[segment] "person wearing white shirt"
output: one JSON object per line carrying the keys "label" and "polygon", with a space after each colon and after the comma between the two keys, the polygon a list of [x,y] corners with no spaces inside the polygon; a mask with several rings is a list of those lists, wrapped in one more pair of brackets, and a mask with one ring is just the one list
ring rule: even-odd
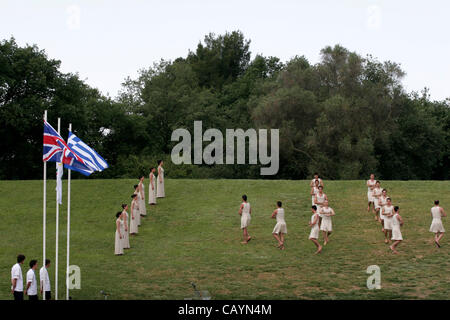
{"label": "person wearing white shirt", "polygon": [[25,256],[21,254],[20,253],[17,257],[17,263],[12,267],[11,272],[11,282],[12,284],[11,289],[11,293],[13,294],[15,302],[16,301],[22,301],[23,299],[23,280],[21,266],[25,260]]}
{"label": "person wearing white shirt", "polygon": [[49,276],[48,271],[49,266],[50,268],[50,260],[46,258],[45,262],[45,266],[41,267],[40,272],[40,291],[41,295],[45,295],[45,300],[51,300],[51,288]]}
{"label": "person wearing white shirt", "polygon": [[36,278],[35,271],[37,268],[37,260],[31,260],[29,264],[30,268],[27,273],[26,277],[27,281],[26,279],[27,284],[26,285],[25,294],[28,295],[30,301],[38,300],[37,289],[37,282]]}

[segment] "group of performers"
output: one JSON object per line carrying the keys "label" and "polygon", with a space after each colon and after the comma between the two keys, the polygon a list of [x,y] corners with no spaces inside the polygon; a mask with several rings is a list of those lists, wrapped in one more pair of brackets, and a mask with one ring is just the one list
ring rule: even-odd
{"label": "group of performers", "polygon": [[335,211],[329,206],[328,199],[327,195],[323,192],[324,186],[323,180],[319,176],[316,172],[313,178],[310,182],[312,202],[312,208],[311,206],[312,215],[310,220],[309,225],[311,229],[309,239],[316,245],[317,249],[316,254],[320,253],[324,247],[319,243],[319,240],[320,231],[322,231],[324,241],[323,244],[325,247],[329,241],[329,237],[332,232],[332,221],[331,217],[335,215]]}
{"label": "group of performers", "polygon": [[[115,255],[123,255],[125,249],[130,249],[130,236],[137,236],[141,222],[141,218],[147,216],[147,210],[145,200],[145,196],[144,175],[140,175],[138,184],[134,185],[134,192],[131,196],[131,207],[127,204],[122,204],[122,211],[118,211],[116,214]],[[149,188],[148,205],[156,205],[157,198],[165,198],[163,161],[159,159],[157,171],[158,175],[156,178],[155,173],[156,169],[152,167],[149,174]],[[131,215],[128,214],[129,208]]]}
{"label": "group of performers", "polygon": [[[277,241],[278,242],[277,247],[282,250],[286,249],[285,248],[285,236],[287,233],[287,228],[284,216],[285,216],[284,209],[281,201],[277,201],[276,205],[276,209],[272,213],[271,218],[276,220],[276,224],[272,232],[272,234]],[[250,223],[251,219],[251,208],[250,204],[247,200],[247,196],[243,194],[242,201],[238,213],[241,217],[241,228],[243,231],[243,239],[242,244],[246,244],[252,239],[248,232],[248,227]]]}
{"label": "group of performers", "polygon": [[[401,229],[404,223],[403,219],[400,215],[400,208],[393,205],[392,200],[387,194],[387,190],[381,188],[381,182],[376,180],[372,173],[366,183],[368,188],[368,203],[367,212],[374,212],[374,220],[381,224],[381,229],[385,236],[384,243],[391,244],[389,248],[393,253],[398,254],[397,247],[403,239]],[[147,216],[145,197],[144,176],[140,175],[138,184],[134,186],[134,192],[131,196],[132,200],[130,208],[127,203],[122,205],[122,210],[116,213],[115,255],[122,255],[125,249],[130,249],[129,235],[134,236],[138,234],[138,230],[141,223],[141,217]],[[311,209],[312,215],[309,222],[310,230],[309,238],[315,245],[317,249],[316,254],[322,252],[323,247],[329,243],[329,238],[332,232],[332,216],[335,216],[335,212],[329,205],[329,200],[324,191],[324,183],[316,172],[310,182],[311,192],[310,192],[312,204]],[[149,188],[148,205],[156,205],[156,199],[165,197],[163,161],[159,160],[157,169],[151,167],[149,178]],[[281,250],[285,250],[285,236],[287,232],[284,209],[281,201],[277,201],[275,210],[271,213],[271,218],[276,219],[276,225],[271,233],[277,242],[276,247]],[[445,231],[441,218],[446,216],[444,209],[439,206],[439,200],[435,200],[435,206],[431,208],[432,223],[429,231],[435,233],[434,242],[438,248]],[[243,232],[243,239],[242,244],[248,244],[252,238],[247,230],[251,220],[251,206],[247,199],[247,195],[243,195],[241,204],[238,213],[241,217],[241,228]],[[319,242],[320,230],[323,235],[323,246]],[[129,208],[132,216],[127,213]],[[158,177],[154,175],[157,170]]]}
{"label": "group of performers", "polygon": [[403,226],[404,222],[399,213],[400,211],[399,206],[393,206],[391,198],[387,194],[387,189],[382,189],[380,181],[376,180],[374,174],[370,174],[370,179],[366,182],[368,189],[367,198],[368,196],[368,213],[371,207],[374,214],[374,220],[381,223],[381,229],[385,236],[384,243],[389,244],[391,240],[393,242],[389,247],[393,253],[397,254],[398,252],[396,249],[399,244],[403,239],[401,231],[401,227]]}
{"label": "group of performers", "polygon": [[[329,206],[327,197],[323,190],[324,187],[323,180],[319,178],[318,174],[314,174],[314,178],[310,181],[312,201],[312,216],[309,225],[311,228],[309,239],[316,245],[317,249],[316,254],[322,252],[322,245],[318,242],[320,231],[322,231],[325,245],[329,242],[329,237],[332,232],[332,222],[331,217],[335,215],[335,211]],[[271,218],[276,219],[276,224],[272,232],[273,237],[277,240],[277,248],[284,250],[285,248],[285,236],[287,233],[287,228],[285,218],[285,212],[281,201],[276,201],[276,209],[271,213]],[[247,200],[247,196],[243,194],[241,204],[238,213],[241,217],[241,228],[243,231],[243,239],[242,244],[246,244],[252,239],[248,232],[248,227],[251,220],[251,208],[250,204]]]}
{"label": "group of performers", "polygon": [[[375,220],[381,224],[381,229],[385,237],[384,243],[390,244],[389,248],[394,254],[398,254],[397,247],[403,240],[401,229],[404,223],[403,219],[400,215],[400,210],[399,206],[394,206],[392,200],[387,194],[387,189],[382,189],[380,181],[375,180],[374,174],[370,174],[370,179],[366,182],[368,189],[368,212],[373,211]],[[328,198],[324,191],[324,183],[316,172],[313,178],[310,182],[312,207],[311,208],[312,215],[309,222],[310,230],[309,238],[316,246],[317,250],[315,254],[322,252],[323,247],[329,243],[329,238],[332,232],[332,216],[335,216],[335,211],[329,205]],[[285,219],[285,213],[281,201],[277,201],[276,208],[272,213],[271,218],[276,218],[277,222],[272,232],[273,236],[278,242],[277,247],[282,250],[285,249],[285,237],[287,230]],[[431,210],[432,223],[429,230],[435,234],[434,241],[437,247],[441,247],[440,243],[445,231],[441,218],[446,216],[444,209],[439,206],[439,200],[435,200],[434,205]],[[241,228],[243,232],[243,239],[242,244],[246,244],[252,239],[247,230],[251,220],[251,208],[250,204],[247,200],[247,195],[243,195],[241,204],[238,213],[241,217]],[[323,246],[319,242],[320,231],[322,231],[323,237]]]}
{"label": "group of performers", "polygon": [[[368,196],[368,204],[367,211],[370,212],[372,207],[372,211],[374,214],[374,219],[380,223],[382,232],[385,234],[385,243],[389,245],[390,241],[394,242],[388,247],[396,254],[399,252],[396,249],[399,243],[403,240],[401,230],[401,226],[403,226],[403,220],[399,213],[401,208],[392,205],[392,199],[387,194],[387,189],[381,187],[380,181],[376,180],[374,174],[370,174],[370,179],[366,182],[368,189],[367,198]],[[447,216],[443,208],[439,206],[439,200],[435,200],[434,205],[431,209],[432,222],[429,231],[435,234],[434,237],[434,242],[439,249],[441,247],[440,243],[445,231],[441,218]]]}

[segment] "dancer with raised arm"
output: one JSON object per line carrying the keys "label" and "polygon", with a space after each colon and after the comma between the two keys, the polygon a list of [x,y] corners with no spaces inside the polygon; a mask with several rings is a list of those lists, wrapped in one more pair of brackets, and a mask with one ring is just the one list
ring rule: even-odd
{"label": "dancer with raised arm", "polygon": [[154,174],[155,170],[156,171],[154,167],[153,166],[150,170],[149,179],[149,194],[148,203],[151,205],[156,205],[156,178]]}
{"label": "dancer with raised arm", "polygon": [[282,202],[278,200],[277,205],[277,209],[274,210],[271,216],[271,218],[276,219],[277,222],[274,228],[272,233],[274,237],[278,242],[278,248],[282,250],[286,249],[285,248],[284,243],[284,237],[286,233],[287,235],[287,228],[285,220],[285,213],[283,208],[282,207]]}
{"label": "dancer with raised arm", "polygon": [[332,221],[331,217],[335,215],[335,213],[333,209],[329,207],[329,205],[328,200],[325,200],[322,207],[321,207],[320,211],[322,215],[322,222],[320,228],[321,231],[323,231],[324,241],[324,246],[325,244],[326,246],[329,241],[329,237],[332,232]]}
{"label": "dancer with raised arm", "polygon": [[322,247],[318,241],[319,235],[319,224],[318,226],[319,220],[319,216],[317,213],[317,208],[314,204],[311,209],[312,213],[311,219],[309,223],[309,225],[311,229],[310,233],[309,238],[316,246],[318,250],[314,253],[316,254],[320,253],[322,251]]}
{"label": "dancer with raised arm", "polygon": [[434,241],[437,247],[441,248],[440,241],[444,235],[445,231],[442,221],[442,217],[446,217],[446,214],[443,208],[439,206],[439,200],[435,200],[434,203],[435,205],[431,209],[432,222],[430,228],[430,232],[436,233],[435,234]]}
{"label": "dancer with raised arm", "polygon": [[392,219],[392,236],[391,240],[394,241],[390,248],[394,254],[398,254],[398,252],[396,248],[403,239],[402,236],[401,230],[400,229],[402,225],[403,227],[403,222],[402,218],[399,214],[399,207],[395,205],[394,209],[394,213]]}
{"label": "dancer with raised arm", "polygon": [[247,196],[243,194],[242,199],[243,201],[240,206],[239,212],[238,212],[241,217],[241,228],[243,231],[243,239],[242,244],[247,244],[251,239],[251,237],[248,232],[248,227],[250,223],[251,219],[251,208],[250,203],[247,202]]}

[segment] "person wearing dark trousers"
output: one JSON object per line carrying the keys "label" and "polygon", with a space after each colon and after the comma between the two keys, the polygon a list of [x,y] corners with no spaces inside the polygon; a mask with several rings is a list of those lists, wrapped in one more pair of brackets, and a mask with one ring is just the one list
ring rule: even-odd
{"label": "person wearing dark trousers", "polygon": [[45,294],[45,300],[51,300],[51,288],[49,276],[48,271],[49,266],[50,268],[50,260],[46,258],[45,262],[45,266],[41,267],[40,272],[40,291],[41,295]]}
{"label": "person wearing dark trousers", "polygon": [[36,268],[37,270],[38,263],[37,265],[37,260],[31,260],[29,264],[30,268],[27,273],[26,280],[27,284],[26,285],[25,294],[28,295],[30,301],[36,301],[38,300],[37,287],[37,282],[35,272]]}
{"label": "person wearing dark trousers", "polygon": [[17,257],[17,263],[12,267],[11,272],[11,284],[12,282],[11,291],[12,295],[13,294],[15,302],[16,301],[22,301],[23,299],[23,282],[22,271],[21,266],[25,260],[25,256],[21,254],[20,253]]}

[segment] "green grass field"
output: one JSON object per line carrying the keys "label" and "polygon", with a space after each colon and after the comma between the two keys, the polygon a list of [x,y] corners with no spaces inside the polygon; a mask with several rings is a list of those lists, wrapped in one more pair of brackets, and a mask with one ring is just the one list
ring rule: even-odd
{"label": "green grass field", "polygon": [[[74,180],[72,185],[71,264],[81,267],[81,290],[71,290],[72,299],[102,299],[101,289],[111,294],[110,299],[181,299],[194,296],[190,282],[195,282],[200,290],[209,290],[213,299],[447,299],[450,288],[450,238],[444,237],[441,250],[433,246],[433,235],[428,231],[431,221],[429,210],[434,199],[438,198],[450,214],[450,181],[385,181],[381,185],[388,189],[394,204],[400,206],[405,223],[402,229],[404,240],[398,248],[400,255],[392,255],[384,242],[380,227],[366,211],[366,189],[364,181],[325,181],[325,190],[336,213],[333,222],[334,233],[321,255],[314,255],[315,247],[308,239],[311,200],[307,181],[259,180],[168,180],[166,182],[166,199],[159,199],[156,207],[147,206],[148,217],[144,218],[138,236],[130,239],[132,248],[122,256],[114,256],[115,213],[123,202],[129,203],[134,180]],[[10,299],[10,270],[19,252],[27,255],[23,270],[24,277],[30,258],[42,259],[42,181],[0,181],[0,231],[2,242],[0,258],[0,299]],[[271,233],[276,222],[270,218],[277,199],[284,202],[288,232],[285,251],[277,249]],[[55,258],[55,180],[47,183],[48,196],[47,255],[53,262]],[[64,181],[64,204],[61,208],[60,233],[59,295],[62,299],[65,293],[66,203],[66,181]],[[241,245],[240,219],[237,213],[243,193],[248,195],[252,208],[252,221],[249,230],[254,239],[247,245]],[[367,266],[376,264],[381,268],[381,290],[367,290]],[[54,263],[50,269],[50,277],[54,293]],[[450,225],[447,217],[443,224],[449,231]]]}

